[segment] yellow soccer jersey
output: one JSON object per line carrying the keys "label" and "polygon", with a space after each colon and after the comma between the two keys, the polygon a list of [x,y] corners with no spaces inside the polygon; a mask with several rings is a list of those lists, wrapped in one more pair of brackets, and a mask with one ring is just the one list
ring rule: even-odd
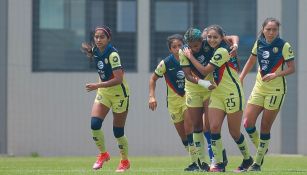
{"label": "yellow soccer jersey", "polygon": [[215,66],[215,69],[213,73],[214,80],[217,85],[217,87],[213,90],[212,91],[212,95],[219,96],[225,96],[225,97],[230,95],[235,97],[239,97],[243,96],[243,93],[241,85],[236,68],[230,60],[229,52],[225,48],[219,47],[215,52],[213,57],[211,58],[210,63],[211,64]]}
{"label": "yellow soccer jersey", "polygon": [[265,41],[262,35],[255,43],[252,50],[253,55],[257,56],[258,66],[259,66],[256,80],[255,89],[258,92],[268,94],[286,94],[286,82],[285,77],[278,77],[268,82],[261,81],[263,77],[267,74],[282,71],[284,66],[285,62],[290,61],[294,59],[294,54],[292,49],[289,43],[277,37],[273,42],[269,44],[265,42]]}
{"label": "yellow soccer jersey", "polygon": [[[188,92],[200,92],[209,93],[209,91],[201,86],[197,84],[195,84],[191,82],[186,79],[185,82],[185,91]],[[184,54],[181,48],[179,51],[180,66],[183,68],[186,67],[192,67],[192,63],[189,60]],[[208,80],[212,80],[212,76],[209,75],[204,79]],[[191,73],[196,76],[193,72]],[[198,76],[197,76],[197,77],[202,78]]]}

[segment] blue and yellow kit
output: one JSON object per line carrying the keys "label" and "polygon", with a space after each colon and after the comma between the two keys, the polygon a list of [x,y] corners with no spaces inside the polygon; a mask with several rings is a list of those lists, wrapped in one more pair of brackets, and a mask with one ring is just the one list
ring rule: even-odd
{"label": "blue and yellow kit", "polygon": [[214,53],[213,57],[211,59],[209,64],[211,64],[216,67],[213,73],[214,82],[216,83],[217,87],[213,89],[211,94],[209,107],[214,108],[220,109],[228,113],[232,113],[243,110],[244,100],[244,94],[242,86],[239,80],[238,71],[238,63],[236,58],[231,58],[229,54],[229,48],[223,40],[218,49]]}
{"label": "blue and yellow kit", "polygon": [[[104,88],[100,88],[98,89],[95,101],[103,104],[110,108],[112,108],[113,112],[117,113],[121,113],[127,110],[128,110],[129,102],[129,88],[126,81],[125,77],[123,77],[123,82],[120,84],[115,86]],[[96,47],[93,48],[92,51],[97,70],[98,73],[101,81],[103,82],[108,81],[114,78],[113,71],[119,69],[123,71],[119,55],[116,49],[110,44],[109,43],[103,52],[102,52]]]}
{"label": "blue and yellow kit", "polygon": [[289,61],[294,59],[294,54],[292,49],[289,43],[285,41],[278,37],[270,44],[266,43],[265,38],[261,35],[255,43],[252,50],[253,55],[257,56],[258,63],[259,67],[256,82],[256,86],[259,91],[263,93],[282,94],[286,94],[286,82],[285,77],[278,77],[268,82],[263,82],[262,77],[270,73],[279,72],[283,69],[285,62]]}
{"label": "blue and yellow kit", "polygon": [[155,70],[155,74],[159,77],[163,77],[164,76],[167,86],[167,104],[168,110],[171,116],[174,123],[180,122],[184,119],[183,117],[183,113],[186,109],[185,100],[185,93],[184,89],[185,85],[185,77],[184,73],[181,68],[179,63],[176,59],[173,54],[172,54],[167,57],[161,61]]}
{"label": "blue and yellow kit", "polygon": [[249,98],[248,103],[253,104],[264,107],[265,109],[274,110],[279,109],[282,105],[287,89],[286,80],[284,76],[280,77],[276,77],[276,78],[268,82],[262,81],[262,77],[270,73],[279,72],[283,70],[285,62],[289,61],[294,60],[294,54],[292,49],[289,43],[285,41],[278,37],[271,42],[273,43],[267,43],[263,35],[261,35],[254,45],[252,51],[252,55],[256,56],[259,66],[255,85],[251,94]]}
{"label": "blue and yellow kit", "polygon": [[[203,102],[209,98],[211,92],[208,90],[197,84],[195,84],[187,80],[186,81],[185,85],[186,97],[186,103],[188,107],[203,107]],[[209,63],[210,59],[213,55],[214,49],[210,47],[206,40],[204,40],[201,47],[200,51],[197,53],[193,53],[193,56],[197,59],[199,63],[205,66]],[[190,67],[192,74],[193,75],[198,77],[201,79],[212,80],[212,74],[207,75],[205,76],[200,73],[191,62],[184,54],[182,49],[180,49],[179,52],[180,63],[181,67]],[[189,47],[188,46],[188,45],[184,45],[183,48]]]}

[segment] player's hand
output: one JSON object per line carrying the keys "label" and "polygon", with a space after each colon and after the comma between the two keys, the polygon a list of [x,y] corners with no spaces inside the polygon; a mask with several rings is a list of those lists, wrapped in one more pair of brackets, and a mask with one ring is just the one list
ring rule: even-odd
{"label": "player's hand", "polygon": [[183,49],[183,52],[185,56],[189,59],[193,56],[191,49],[190,49],[186,47],[186,48]]}
{"label": "player's hand", "polygon": [[85,53],[87,56],[87,57],[91,58],[93,56],[92,53],[92,46],[89,44],[85,42],[82,42],[81,47],[81,52]]}
{"label": "player's hand", "polygon": [[276,78],[277,76],[278,75],[274,72],[275,73],[270,73],[266,75],[263,77],[262,76],[262,81],[267,82],[268,82]]}
{"label": "player's hand", "polygon": [[229,48],[231,49],[230,53],[229,53],[231,57],[236,57],[237,55],[238,45],[236,44],[233,45]]}
{"label": "player's hand", "polygon": [[86,85],[86,90],[89,92],[95,90],[99,88],[97,83],[89,83],[87,84]]}
{"label": "player's hand", "polygon": [[199,79],[198,82],[199,85],[209,90],[212,90],[216,88],[216,87],[215,83],[211,82],[211,81]]}
{"label": "player's hand", "polygon": [[149,97],[149,107],[152,111],[156,110],[157,106],[157,102],[155,98],[156,97]]}

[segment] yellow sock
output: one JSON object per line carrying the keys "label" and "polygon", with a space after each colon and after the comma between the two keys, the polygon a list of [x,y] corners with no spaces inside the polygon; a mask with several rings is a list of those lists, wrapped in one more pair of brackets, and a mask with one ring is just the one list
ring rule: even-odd
{"label": "yellow sock", "polygon": [[189,155],[191,162],[191,163],[195,163],[193,162],[197,163],[198,156],[197,153],[195,146],[193,145],[191,146],[190,144],[189,149]]}
{"label": "yellow sock", "polygon": [[260,142],[258,147],[255,159],[255,162],[259,165],[261,165],[261,163],[264,157],[269,145],[270,139],[270,134],[261,134],[260,138]]}
{"label": "yellow sock", "polygon": [[223,147],[220,133],[216,134],[211,133],[211,144],[212,150],[214,154],[214,158],[216,162],[216,163],[220,163],[223,162],[223,154],[222,156]]}
{"label": "yellow sock", "polygon": [[204,140],[203,133],[201,132],[195,132],[193,133],[193,137],[196,153],[197,153],[197,157],[199,158],[201,162],[207,162],[206,159],[204,148]]}
{"label": "yellow sock", "polygon": [[258,148],[259,142],[259,134],[257,130],[256,131],[256,127],[251,127],[253,128],[246,128],[246,130],[251,140],[255,147],[256,148]]}
{"label": "yellow sock", "polygon": [[198,155],[197,157],[197,152],[194,144],[193,137],[193,133],[191,133],[187,135],[188,142],[189,154],[191,162],[192,163],[197,163]]}
{"label": "yellow sock", "polygon": [[127,160],[128,158],[128,144],[127,137],[125,136],[123,136],[115,139],[117,139],[118,146],[120,150],[121,159],[123,160]]}
{"label": "yellow sock", "polygon": [[107,152],[106,151],[104,139],[104,134],[102,130],[92,130],[92,134],[93,140],[94,140],[96,145],[100,152],[101,153]]}
{"label": "yellow sock", "polygon": [[237,141],[236,142],[239,149],[244,158],[244,159],[248,159],[250,158],[250,154],[249,147],[248,147],[245,139],[243,134],[241,133],[240,139]]}

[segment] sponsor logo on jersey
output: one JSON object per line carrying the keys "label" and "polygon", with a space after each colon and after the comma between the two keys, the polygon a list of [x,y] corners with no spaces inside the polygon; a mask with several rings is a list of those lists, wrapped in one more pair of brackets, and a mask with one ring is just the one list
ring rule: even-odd
{"label": "sponsor logo on jersey", "polygon": [[173,120],[177,119],[175,118],[177,117],[173,114],[171,114],[172,121]]}
{"label": "sponsor logo on jersey", "polygon": [[104,74],[100,74],[101,79],[105,79],[105,74],[103,73]]}
{"label": "sponsor logo on jersey", "polygon": [[269,51],[264,51],[262,55],[262,56],[264,59],[268,59],[270,55]]}
{"label": "sponsor logo on jersey", "polygon": [[222,55],[221,54],[217,54],[215,55],[214,55],[213,59],[217,61],[222,59]]}
{"label": "sponsor logo on jersey", "polygon": [[113,58],[113,62],[118,62],[119,60],[117,56],[114,56]]}
{"label": "sponsor logo on jersey", "polygon": [[184,79],[185,77],[184,73],[181,69],[180,71],[178,71],[176,76],[177,76],[178,79]]}
{"label": "sponsor logo on jersey", "polygon": [[187,97],[187,104],[191,104],[192,100],[191,97]]}
{"label": "sponsor logo on jersey", "polygon": [[175,68],[169,68],[169,71],[175,70]]}
{"label": "sponsor logo on jersey", "polygon": [[99,69],[103,69],[104,67],[104,63],[102,61],[98,61],[97,66]]}
{"label": "sponsor logo on jersey", "polygon": [[200,55],[202,56],[197,57],[197,60],[201,63],[202,63],[206,60],[205,59],[204,55]]}

